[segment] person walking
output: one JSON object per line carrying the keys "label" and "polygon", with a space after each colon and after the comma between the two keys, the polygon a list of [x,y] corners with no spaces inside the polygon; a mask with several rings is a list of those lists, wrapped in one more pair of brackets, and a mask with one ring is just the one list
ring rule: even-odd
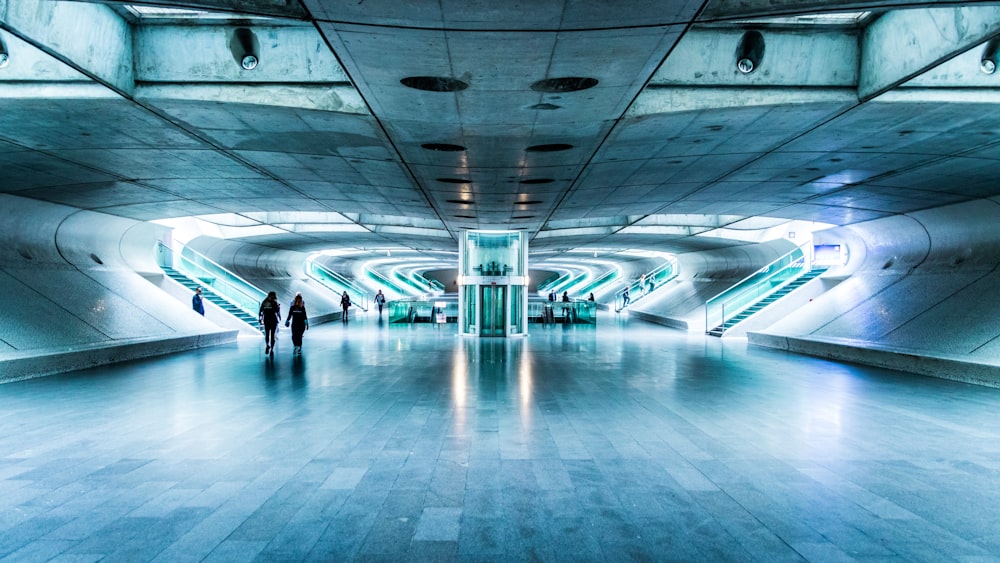
{"label": "person walking", "polygon": [[277,300],[276,293],[271,290],[260,306],[258,316],[258,320],[264,328],[265,342],[266,346],[265,350],[265,354],[269,354],[273,357],[276,342],[275,337],[278,324],[281,320],[280,305]]}
{"label": "person walking", "polygon": [[[289,304],[289,312],[293,305],[296,298],[302,298],[302,296],[301,292],[296,292],[295,296],[291,302]],[[303,298],[302,304],[304,307],[304,300]]]}
{"label": "person walking", "polygon": [[197,287],[194,294],[192,298],[192,307],[194,311],[204,316],[205,312],[202,295],[202,291],[201,287]]}
{"label": "person walking", "polygon": [[375,302],[378,308],[379,314],[381,317],[382,312],[386,299],[381,289],[380,289],[374,299]]}
{"label": "person walking", "polygon": [[625,288],[622,296],[623,300],[622,308],[624,308],[629,305],[630,299],[629,293],[629,289],[626,285],[626,288]]}
{"label": "person walking", "polygon": [[346,324],[348,321],[348,310],[351,305],[351,300],[347,292],[348,291],[344,291],[341,299],[342,315],[342,321]]}
{"label": "person walking", "polygon": [[301,294],[297,294],[292,303],[288,311],[285,323],[286,327],[291,327],[291,337],[293,345],[293,355],[301,355],[303,333],[309,328],[307,312]]}

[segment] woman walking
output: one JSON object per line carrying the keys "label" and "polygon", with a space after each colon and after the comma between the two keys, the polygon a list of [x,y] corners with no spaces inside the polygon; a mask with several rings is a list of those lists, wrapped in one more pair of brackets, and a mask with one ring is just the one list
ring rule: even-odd
{"label": "woman walking", "polygon": [[275,344],[275,337],[277,326],[281,319],[280,309],[280,305],[277,300],[276,293],[272,290],[261,304],[259,311],[258,319],[260,323],[264,328],[265,342],[266,346],[265,353],[273,356]]}
{"label": "woman walking", "polygon": [[344,323],[348,323],[348,310],[351,305],[351,301],[347,291],[344,291],[341,300],[342,312],[342,319]]}
{"label": "woman walking", "polygon": [[297,294],[290,306],[285,324],[286,327],[291,326],[291,336],[293,344],[293,354],[297,355],[301,355],[303,333],[309,328],[307,313],[301,294]]}

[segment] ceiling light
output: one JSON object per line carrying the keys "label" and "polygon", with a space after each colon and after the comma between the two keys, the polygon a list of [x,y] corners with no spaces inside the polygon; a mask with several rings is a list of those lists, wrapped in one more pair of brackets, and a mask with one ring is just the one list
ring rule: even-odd
{"label": "ceiling light", "polygon": [[250,29],[244,28],[239,28],[234,31],[233,36],[230,42],[230,49],[233,55],[236,60],[244,70],[253,70],[259,65],[259,43],[255,35]]}
{"label": "ceiling light", "polygon": [[759,31],[747,31],[742,37],[737,48],[736,57],[736,64],[737,68],[741,73],[748,74],[754,71],[760,65],[764,52],[765,46],[763,37]]}
{"label": "ceiling light", "polygon": [[993,74],[996,72],[998,64],[998,47],[1000,47],[1000,39],[993,39],[987,43],[981,56],[980,69],[984,74]]}
{"label": "ceiling light", "polygon": [[241,60],[241,67],[245,70],[253,70],[258,64],[259,60],[255,55],[251,54],[246,54]]}
{"label": "ceiling light", "polygon": [[469,87],[469,84],[461,80],[449,77],[421,76],[414,76],[401,79],[400,83],[408,87],[420,90],[434,92],[456,92],[464,90]]}

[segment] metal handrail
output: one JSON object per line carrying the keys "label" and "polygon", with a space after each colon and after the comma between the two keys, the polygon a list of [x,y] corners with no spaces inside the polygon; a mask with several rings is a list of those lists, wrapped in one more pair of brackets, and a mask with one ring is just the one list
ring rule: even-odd
{"label": "metal handrail", "polygon": [[401,295],[408,295],[412,293],[400,287],[386,276],[370,268],[366,269],[366,273],[369,277],[378,282],[388,286],[393,291]]}
{"label": "metal handrail", "polygon": [[[181,250],[170,248],[161,241],[157,241],[157,250],[161,254],[160,265],[173,268],[211,288],[213,292],[252,315],[256,314],[259,304],[266,297],[266,293],[209,258],[188,247],[181,245]],[[168,265],[164,255],[169,255],[172,260]]]}
{"label": "metal handrail", "polygon": [[[626,288],[629,290],[630,296],[629,305],[652,293],[656,289],[679,275],[679,264],[675,257],[668,257],[665,263],[645,274],[638,279],[634,279],[626,284],[625,288],[618,290],[614,295],[615,311],[620,311],[624,306],[624,292]],[[643,285],[653,283],[653,289],[647,292],[644,289]]]}
{"label": "metal handrail", "polygon": [[571,277],[571,273],[566,273],[560,276],[559,276],[552,280],[548,280],[538,285],[537,290],[540,293],[547,293],[551,287],[555,287],[560,284],[566,279]]}
{"label": "metal handrail", "polygon": [[[810,268],[805,252],[800,246],[752,273],[705,302],[706,333],[720,326],[724,328],[727,318],[732,318],[767,295],[777,290],[797,277],[788,273],[798,269],[800,274]],[[712,309],[718,303],[720,314],[716,317],[711,314]]]}
{"label": "metal handrail", "polygon": [[600,287],[617,279],[620,273],[620,269],[616,267],[598,277],[579,291],[579,294],[584,295],[596,290]]}
{"label": "metal handrail", "polygon": [[[365,289],[338,273],[311,259],[306,259],[306,273],[330,289],[339,294],[345,290],[356,295],[360,301],[359,307],[367,312],[367,306],[371,298],[369,294]],[[329,281],[329,280],[319,276],[324,276],[333,280],[339,287]]]}

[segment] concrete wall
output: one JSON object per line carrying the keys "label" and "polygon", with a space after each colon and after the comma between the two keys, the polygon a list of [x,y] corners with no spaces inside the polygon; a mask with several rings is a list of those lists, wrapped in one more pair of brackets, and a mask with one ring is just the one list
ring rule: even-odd
{"label": "concrete wall", "polygon": [[794,249],[795,245],[784,239],[758,244],[752,244],[716,250],[677,255],[680,275],[629,308],[629,315],[656,323],[692,331],[706,331],[704,302],[771,262]]}
{"label": "concrete wall", "polygon": [[1000,385],[1000,221],[1000,200],[988,199],[912,213],[815,233],[816,244],[844,244],[851,250],[847,265],[826,274],[842,282],[768,328],[748,333],[749,343],[970,382]]}
{"label": "concrete wall", "polygon": [[136,272],[156,267],[152,252],[157,238],[166,235],[165,230],[154,225],[0,193],[0,292],[7,297],[0,325],[0,381],[15,380],[235,340],[236,332],[223,330],[191,310],[190,304],[172,298]]}

